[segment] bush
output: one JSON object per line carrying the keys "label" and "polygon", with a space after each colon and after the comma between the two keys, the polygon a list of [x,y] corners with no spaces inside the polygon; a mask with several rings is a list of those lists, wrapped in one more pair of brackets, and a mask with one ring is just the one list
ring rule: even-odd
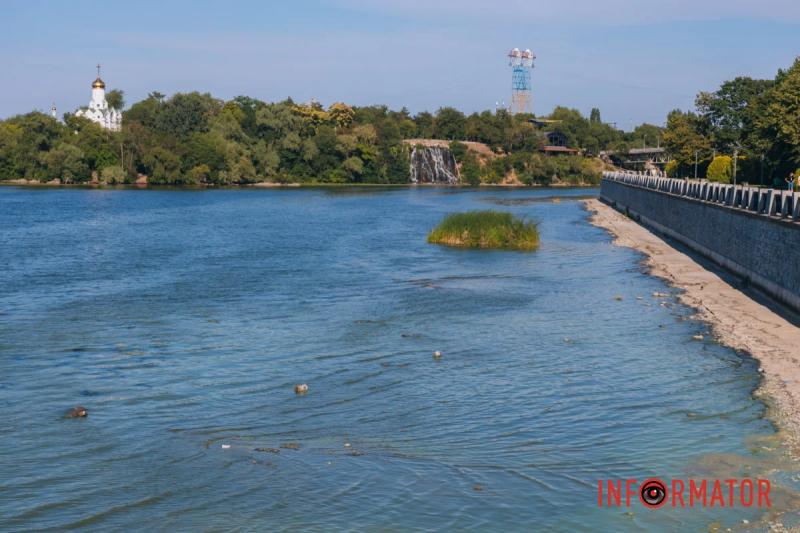
{"label": "bush", "polygon": [[732,174],[732,158],[728,156],[716,156],[707,168],[706,178],[710,181],[725,183],[730,183]]}
{"label": "bush", "polygon": [[472,154],[467,154],[462,163],[461,168],[461,177],[469,186],[479,186],[481,182],[481,167],[476,157]]}
{"label": "bush", "polygon": [[510,213],[488,210],[453,214],[447,216],[428,236],[427,241],[434,244],[440,244],[448,246],[486,249],[487,248],[529,251],[537,249],[539,245],[539,234],[537,224],[526,220],[515,217]]}
{"label": "bush", "polygon": [[125,182],[126,174],[122,167],[118,165],[105,166],[101,171],[101,175],[102,181],[112,184],[120,184]]}
{"label": "bush", "polygon": [[678,161],[673,159],[668,162],[665,166],[665,172],[668,177],[674,178],[678,177],[678,173],[679,167]]}
{"label": "bush", "polygon": [[194,167],[189,171],[188,176],[188,182],[192,184],[200,184],[209,181],[211,173],[209,166],[205,164],[201,164]]}
{"label": "bush", "polygon": [[449,148],[451,152],[457,160],[461,159],[467,154],[468,149],[467,145],[461,142],[457,141],[453,141],[449,143]]}

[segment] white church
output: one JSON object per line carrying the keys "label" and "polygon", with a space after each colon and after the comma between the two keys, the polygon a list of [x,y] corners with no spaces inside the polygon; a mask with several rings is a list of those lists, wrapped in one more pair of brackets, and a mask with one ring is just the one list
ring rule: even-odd
{"label": "white church", "polygon": [[114,109],[109,107],[105,96],[105,84],[100,77],[100,65],[97,66],[98,74],[96,79],[92,84],[92,96],[88,108],[79,110],[74,114],[80,117],[84,117],[98,124],[102,127],[114,131],[120,131],[122,120],[122,114],[120,110]]}

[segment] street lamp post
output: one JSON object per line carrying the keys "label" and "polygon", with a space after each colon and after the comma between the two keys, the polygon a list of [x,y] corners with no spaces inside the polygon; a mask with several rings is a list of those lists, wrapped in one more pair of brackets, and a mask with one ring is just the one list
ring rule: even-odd
{"label": "street lamp post", "polygon": [[734,148],[734,155],[733,176],[733,182],[734,188],[736,185],[737,170],[738,152],[738,148]]}
{"label": "street lamp post", "polygon": [[698,174],[698,152],[696,149],[695,153],[694,178],[696,181]]}

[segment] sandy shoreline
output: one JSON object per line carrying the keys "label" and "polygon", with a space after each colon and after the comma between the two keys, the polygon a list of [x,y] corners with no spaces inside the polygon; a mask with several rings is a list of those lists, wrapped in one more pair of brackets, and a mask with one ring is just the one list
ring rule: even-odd
{"label": "sandy shoreline", "polygon": [[707,269],[694,259],[657,235],[596,199],[584,201],[587,210],[593,213],[590,222],[613,233],[615,245],[632,248],[646,255],[645,263],[652,274],[683,290],[679,297],[681,302],[697,311],[697,318],[709,324],[714,338],[722,344],[748,353],[759,361],[763,378],[755,394],[768,405],[770,419],[774,421],[782,437],[795,455],[800,455],[800,328],[772,310],[767,300],[754,294],[748,295],[715,272]]}

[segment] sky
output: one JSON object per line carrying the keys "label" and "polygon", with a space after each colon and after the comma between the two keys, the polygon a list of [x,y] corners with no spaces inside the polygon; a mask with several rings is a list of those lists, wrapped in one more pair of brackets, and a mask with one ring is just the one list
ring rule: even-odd
{"label": "sky", "polygon": [[493,109],[498,101],[510,102],[511,74],[506,55],[512,47],[531,48],[537,56],[533,73],[533,111],[544,116],[557,105],[577,108],[587,116],[591,108],[600,107],[603,119],[627,130],[642,122],[663,124],[670,109],[690,109],[699,90],[714,90],[724,81],[741,75],[769,79],[800,55],[800,0],[508,0],[502,3],[479,0],[288,0],[276,2],[252,0],[139,0],[132,2],[73,0],[0,0],[0,118],[56,105],[60,114],[88,104],[98,62],[108,88],[124,89],[128,106],[155,90],[167,94],[196,90],[225,99],[246,95],[268,101],[316,99],[326,105],[340,100],[353,105],[385,104],[394,109],[406,107],[413,113],[451,105],[465,112]]}

